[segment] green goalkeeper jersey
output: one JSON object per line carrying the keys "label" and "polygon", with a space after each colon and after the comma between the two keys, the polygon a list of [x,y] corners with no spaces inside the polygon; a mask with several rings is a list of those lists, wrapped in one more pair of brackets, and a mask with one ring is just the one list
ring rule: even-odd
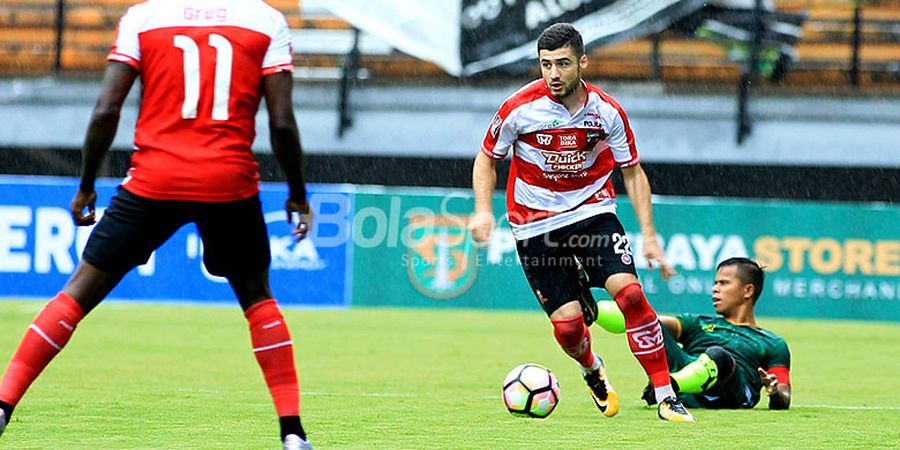
{"label": "green goalkeeper jersey", "polygon": [[678,340],[682,345],[684,351],[690,355],[698,355],[711,346],[720,346],[729,352],[734,358],[736,364],[735,383],[727,383],[739,392],[729,392],[726,398],[717,399],[711,398],[705,399],[712,402],[737,403],[728,405],[722,404],[718,407],[738,407],[751,408],[758,403],[763,384],[757,372],[757,368],[768,370],[774,367],[790,368],[790,352],[784,339],[774,333],[759,327],[748,325],[736,325],[719,316],[684,314],[676,316],[682,327]]}

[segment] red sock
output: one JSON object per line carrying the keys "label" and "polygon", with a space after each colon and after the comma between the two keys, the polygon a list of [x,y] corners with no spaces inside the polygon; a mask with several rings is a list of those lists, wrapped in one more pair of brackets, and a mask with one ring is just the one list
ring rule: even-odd
{"label": "red sock", "polygon": [[292,342],[289,331],[282,314],[274,298],[254,305],[244,313],[249,323],[252,345],[255,356],[262,371],[279,417],[294,416],[299,416],[300,405],[299,400],[299,386],[295,368]]}
{"label": "red sock", "polygon": [[591,336],[588,328],[584,323],[582,314],[570,319],[558,320],[551,320],[554,330],[554,334],[558,343],[567,354],[578,362],[583,368],[589,368],[593,366],[594,362],[594,355],[591,349]]}
{"label": "red sock", "polygon": [[664,387],[670,385],[668,364],[665,353],[661,327],[656,314],[645,297],[639,283],[631,283],[618,292],[614,299],[625,316],[626,330],[630,347],[633,354],[645,370],[655,388]]}
{"label": "red sock", "polygon": [[77,325],[84,316],[84,312],[75,300],[67,294],[60,292],[40,311],[27,330],[19,346],[9,364],[0,384],[0,400],[13,406],[17,404],[28,388],[50,362],[68,342]]}

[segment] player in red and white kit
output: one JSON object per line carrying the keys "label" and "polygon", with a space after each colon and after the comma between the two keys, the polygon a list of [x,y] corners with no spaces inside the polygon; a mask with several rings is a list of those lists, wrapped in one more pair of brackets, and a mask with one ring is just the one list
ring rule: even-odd
{"label": "player in red and white kit", "polygon": [[272,148],[287,178],[289,193],[285,206],[288,221],[298,220],[293,233],[298,240],[306,235],[312,219],[301,168],[301,145],[292,106],[292,68],[291,39],[284,16],[261,0],[151,0],[131,7],[120,21],[97,103],[89,124],[83,150],[83,171],[79,188],[70,206],[76,224],[89,226],[95,222],[95,184],[98,168],[116,133],[121,107],[136,78],[142,82],[140,113],[136,127],[132,165],[110,205],[92,233],[78,267],[61,292],[44,307],[27,330],[0,383],[0,434],[27,388],[69,340],[79,321],[102,301],[128,271],[141,264],[181,226],[194,222],[204,243],[204,263],[210,273],[228,278],[248,321],[253,350],[275,404],[284,448],[311,448],[300,421],[299,388],[289,330],[269,288],[270,249],[259,197],[258,166],[250,150],[255,134],[255,118],[262,96],[266,97]]}
{"label": "player in red and white kit", "polygon": [[580,33],[571,24],[554,24],[543,31],[537,42],[542,78],[524,86],[503,103],[489,127],[473,169],[475,211],[468,226],[477,242],[487,242],[495,225],[491,198],[496,184],[496,161],[513,152],[507,190],[508,215],[526,278],[552,324],[556,339],[563,350],[580,364],[594,402],[605,416],[617,415],[619,398],[609,382],[602,359],[592,351],[589,327],[596,316],[596,306],[588,287],[604,287],[624,313],[631,351],[651,378],[659,404],[659,418],[672,421],[694,421],[693,416],[680,404],[670,384],[660,325],[638,282],[627,235],[616,215],[615,195],[610,177],[615,167],[620,167],[643,234],[644,252],[650,262],[661,267],[663,278],[673,273],[663,259],[653,224],[649,182],[640,165],[633,133],[623,109],[608,94],[581,79],[588,62]]}

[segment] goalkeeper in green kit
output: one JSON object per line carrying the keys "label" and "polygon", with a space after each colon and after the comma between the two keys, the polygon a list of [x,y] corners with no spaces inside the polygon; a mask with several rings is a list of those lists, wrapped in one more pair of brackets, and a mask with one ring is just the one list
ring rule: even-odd
{"label": "goalkeeper in green kit", "polygon": [[[790,354],[787,344],[783,338],[758,326],[754,314],[754,307],[763,289],[764,275],[759,265],[748,258],[732,258],[721,262],[718,266],[712,293],[713,306],[718,316],[685,314],[674,317],[660,315],[667,358],[674,389],[685,406],[719,409],[753,408],[759,401],[763,387],[769,399],[768,409],[788,409],[790,405]],[[624,332],[624,321],[616,306],[601,302],[596,322],[610,332]],[[652,388],[641,397],[649,404],[655,403]]]}

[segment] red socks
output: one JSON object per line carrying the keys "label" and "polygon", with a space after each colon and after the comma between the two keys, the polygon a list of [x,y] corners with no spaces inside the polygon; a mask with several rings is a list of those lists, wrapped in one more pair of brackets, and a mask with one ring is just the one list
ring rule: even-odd
{"label": "red socks", "polygon": [[295,367],[292,343],[288,328],[275,300],[271,299],[255,304],[244,313],[249,323],[252,344],[254,353],[262,372],[274,402],[279,417],[292,416],[299,416],[299,387]]}
{"label": "red socks", "polygon": [[[76,326],[84,316],[84,312],[73,298],[64,293],[59,293],[42,309],[26,332],[0,383],[0,400],[14,407],[28,388],[53,358],[68,342]],[[287,326],[275,300],[267,300],[255,305],[245,312],[249,325],[254,352],[274,401],[279,417],[299,416],[299,388],[294,364],[292,343]]]}
{"label": "red socks", "polygon": [[16,405],[28,388],[50,362],[68,342],[77,325],[85,315],[76,300],[61,291],[40,311],[27,330],[18,348],[10,362],[0,384],[0,400],[12,406]]}
{"label": "red socks", "polygon": [[567,354],[578,362],[583,368],[591,368],[595,360],[594,355],[591,349],[591,336],[588,328],[584,323],[582,314],[570,319],[560,320],[551,320],[554,330],[554,334],[558,343]]}
{"label": "red socks", "polygon": [[655,388],[665,387],[670,384],[668,364],[665,353],[663,337],[661,327],[656,314],[648,302],[639,283],[631,283],[619,291],[615,298],[616,302],[624,315],[629,345],[633,354],[644,369]]}

